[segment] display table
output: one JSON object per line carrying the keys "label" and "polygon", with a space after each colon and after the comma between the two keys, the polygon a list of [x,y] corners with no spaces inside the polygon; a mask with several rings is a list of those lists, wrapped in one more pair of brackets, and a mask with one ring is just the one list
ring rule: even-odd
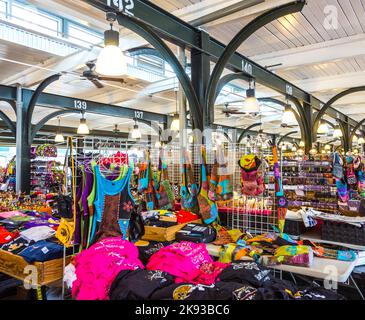
{"label": "display table", "polygon": [[340,246],[355,250],[361,251],[365,251],[365,246],[356,245],[352,244],[336,242],[331,241],[327,240],[322,240],[320,235],[318,232],[314,231],[309,231],[305,233],[301,235],[300,234],[300,239],[303,240],[308,240],[317,243],[329,244],[334,245]]}
{"label": "display table", "polygon": [[[364,259],[364,252],[359,252],[359,256],[355,261],[349,262],[323,258],[314,257],[311,268],[287,265],[280,265],[268,267],[274,270],[281,272],[287,272],[293,275],[294,274],[305,276],[321,280],[327,280],[332,282],[345,283],[351,280],[362,299],[365,300],[364,295],[357,284],[352,275],[355,267],[361,265]],[[220,246],[209,244],[207,244],[207,250],[211,256],[218,257],[219,255]],[[240,260],[244,261],[254,261],[251,257],[244,256]],[[267,257],[263,256],[261,261],[265,266],[265,260]]]}
{"label": "display table", "polygon": [[[30,264],[26,261],[21,256],[15,255],[4,250],[0,250],[0,272],[17,279],[23,281],[30,275],[30,270],[27,274],[25,268],[30,265],[35,266],[37,273],[37,283],[33,284],[38,287],[34,290],[42,289],[44,286],[52,284],[62,280],[63,278],[63,271],[64,263],[67,265],[70,261],[72,257],[66,257],[65,262],[64,259],[57,259],[44,262],[35,262],[34,264]],[[42,290],[42,296],[44,293]]]}
{"label": "display table", "polygon": [[[331,259],[320,258],[314,257],[313,264],[311,268],[295,266],[287,265],[280,265],[268,267],[276,270],[288,272],[311,277],[323,280],[329,279],[329,275],[331,280],[336,281],[340,283],[344,283],[348,280],[350,276],[357,264],[357,260],[351,262],[347,262]],[[220,247],[211,244],[207,244],[207,249],[210,255],[217,257],[219,256]],[[247,261],[253,261],[252,257],[244,257],[240,260]],[[264,266],[265,264],[265,259],[268,257],[263,256],[261,261]]]}

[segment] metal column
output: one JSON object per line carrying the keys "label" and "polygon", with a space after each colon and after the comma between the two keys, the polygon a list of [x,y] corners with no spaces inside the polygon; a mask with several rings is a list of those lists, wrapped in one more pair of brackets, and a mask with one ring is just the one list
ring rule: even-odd
{"label": "metal column", "polygon": [[[182,156],[183,148],[186,147],[188,141],[187,140],[187,130],[186,132],[187,126],[187,108],[186,97],[183,90],[181,83],[179,83],[178,99],[179,117],[180,124],[179,141],[180,145],[181,159],[183,158]],[[181,47],[178,47],[178,57],[179,61],[185,70],[186,67],[186,59],[185,48]]]}
{"label": "metal column", "polygon": [[192,83],[194,88],[197,95],[203,117],[202,121],[203,127],[194,129],[199,129],[202,131],[206,128],[211,128],[214,121],[214,110],[209,111],[209,109],[203,109],[205,104],[205,98],[210,76],[210,56],[204,52],[208,52],[209,40],[209,36],[205,31],[200,31],[200,46],[202,50],[198,50],[193,48],[191,51],[191,69]]}
{"label": "metal column", "polygon": [[22,95],[22,89],[19,85],[17,88],[16,112],[17,116],[16,127],[16,193],[30,193],[30,151],[31,147],[29,143],[29,137],[31,124],[28,121],[28,108],[30,99],[30,95]]}

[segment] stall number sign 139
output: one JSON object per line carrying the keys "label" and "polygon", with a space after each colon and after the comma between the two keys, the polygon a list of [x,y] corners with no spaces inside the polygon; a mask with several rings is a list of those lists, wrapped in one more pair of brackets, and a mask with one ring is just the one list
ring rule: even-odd
{"label": "stall number sign 139", "polygon": [[87,102],[85,101],[78,100],[74,100],[74,108],[78,110],[87,110]]}
{"label": "stall number sign 139", "polygon": [[120,11],[118,12],[123,12],[128,15],[133,16],[134,14],[133,12],[135,4],[134,5],[134,0],[107,0],[107,6],[111,7],[115,7]]}

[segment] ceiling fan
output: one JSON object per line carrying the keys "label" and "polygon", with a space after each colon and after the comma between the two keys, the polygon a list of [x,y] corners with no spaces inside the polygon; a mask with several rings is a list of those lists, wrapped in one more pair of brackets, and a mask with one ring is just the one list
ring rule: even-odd
{"label": "ceiling fan", "polygon": [[92,82],[97,88],[104,88],[104,85],[99,81],[111,81],[118,82],[122,84],[126,83],[124,79],[120,79],[111,77],[105,77],[98,75],[95,71],[96,66],[95,61],[87,61],[86,65],[88,69],[83,72],[82,76],[84,80],[88,80]]}

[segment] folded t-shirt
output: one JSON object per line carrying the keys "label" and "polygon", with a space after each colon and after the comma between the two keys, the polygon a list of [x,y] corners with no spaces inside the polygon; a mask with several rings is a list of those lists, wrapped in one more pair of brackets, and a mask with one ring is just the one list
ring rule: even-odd
{"label": "folded t-shirt", "polygon": [[39,262],[43,262],[55,259],[61,258],[63,255],[63,246],[59,244],[49,241],[41,240],[23,250],[18,254],[22,257],[29,263]]}
{"label": "folded t-shirt", "polygon": [[33,243],[34,242],[29,242],[29,241],[21,237],[19,237],[15,239],[6,244],[2,245],[1,248],[2,250],[7,251],[14,254],[18,254],[19,253]]}
{"label": "folded t-shirt", "polygon": [[22,237],[30,241],[34,241],[36,242],[41,240],[45,240],[51,238],[55,235],[55,230],[51,228],[48,226],[37,226],[39,227],[34,227],[23,231],[20,233]]}

